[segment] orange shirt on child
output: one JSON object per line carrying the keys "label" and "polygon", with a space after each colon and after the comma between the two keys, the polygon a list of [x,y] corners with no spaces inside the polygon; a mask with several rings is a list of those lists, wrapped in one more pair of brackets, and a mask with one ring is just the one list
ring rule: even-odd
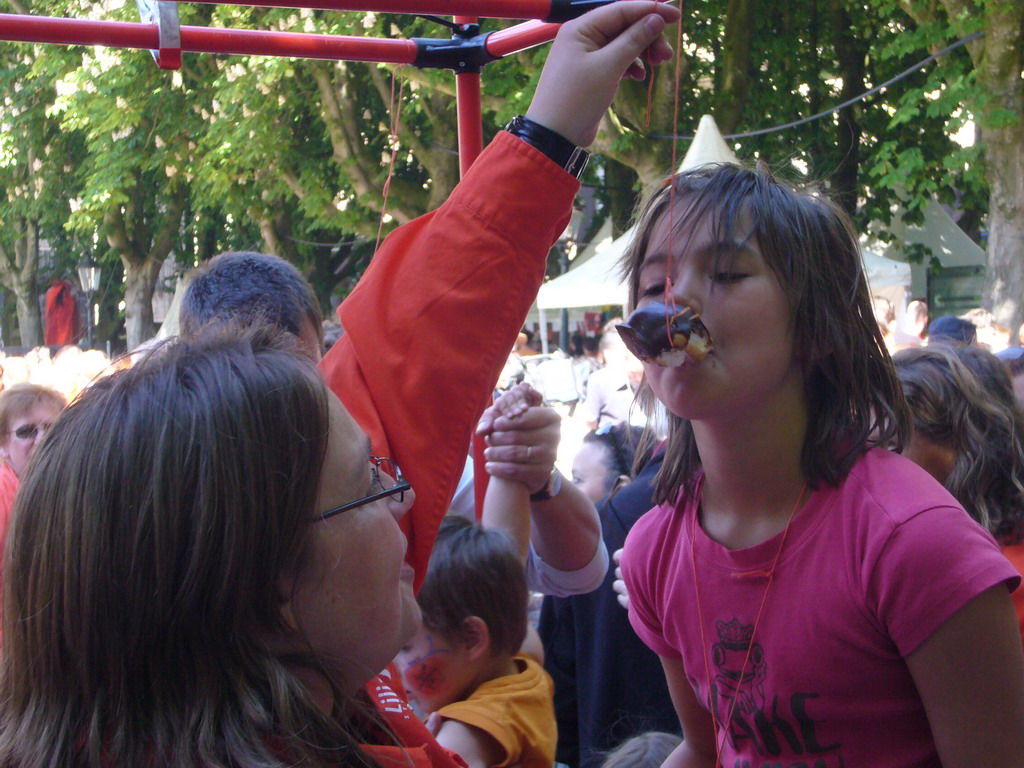
{"label": "orange shirt on child", "polygon": [[482,684],[466,700],[453,703],[439,709],[437,713],[444,718],[458,721],[479,728],[494,738],[504,750],[504,757],[495,766],[517,765],[523,768],[551,768],[554,761],[557,733],[553,702],[554,683],[544,668],[529,656],[519,654],[513,658],[520,671],[516,674],[500,677]]}

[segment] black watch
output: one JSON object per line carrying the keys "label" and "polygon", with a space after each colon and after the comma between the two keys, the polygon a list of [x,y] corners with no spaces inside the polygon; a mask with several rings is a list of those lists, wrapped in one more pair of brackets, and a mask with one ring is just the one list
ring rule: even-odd
{"label": "black watch", "polygon": [[520,115],[515,117],[505,126],[505,130],[525,141],[538,150],[577,179],[581,177],[587,166],[589,159],[589,152],[575,145],[556,132],[532,120]]}

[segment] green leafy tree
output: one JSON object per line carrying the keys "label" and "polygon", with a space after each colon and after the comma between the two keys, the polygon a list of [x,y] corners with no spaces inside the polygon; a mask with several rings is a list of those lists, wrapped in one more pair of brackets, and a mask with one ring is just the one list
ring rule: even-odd
{"label": "green leafy tree", "polygon": [[[899,0],[899,6],[916,24],[920,35],[935,47],[976,32],[984,33],[965,46],[969,62],[961,72],[954,72],[944,85],[978,121],[980,154],[967,154],[952,158],[949,165],[967,170],[981,162],[988,189],[986,303],[1001,323],[1014,328],[1024,321],[1024,75],[1024,5],[1014,0]],[[874,0],[879,6],[888,7],[893,3]]]}
{"label": "green leafy tree", "polygon": [[[156,333],[151,305],[156,279],[164,260],[173,253],[188,252],[183,215],[190,199],[190,179],[196,136],[203,126],[199,113],[208,99],[204,91],[206,72],[185,68],[175,74],[160,71],[145,51],[106,49],[73,49],[78,61],[62,75],[59,86],[64,95],[56,106],[65,130],[80,132],[85,138],[88,154],[80,169],[84,185],[78,210],[72,215],[69,226],[78,232],[95,233],[106,246],[98,255],[102,260],[118,259],[123,266],[127,345],[130,350]],[[108,17],[133,20],[134,9],[120,8]]]}
{"label": "green leafy tree", "polygon": [[39,273],[41,243],[46,241],[59,253],[67,254],[67,237],[63,227],[69,216],[76,186],[76,166],[83,154],[79,137],[61,132],[58,121],[49,114],[57,97],[52,78],[40,65],[43,46],[20,44],[0,46],[0,100],[3,106],[0,112],[0,283],[15,295],[18,322],[22,346],[37,346],[43,342],[39,303],[42,281]]}

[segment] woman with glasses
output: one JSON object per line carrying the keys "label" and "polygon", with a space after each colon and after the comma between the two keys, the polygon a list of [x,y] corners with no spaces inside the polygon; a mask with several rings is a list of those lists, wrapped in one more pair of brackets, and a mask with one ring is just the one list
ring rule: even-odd
{"label": "woman with glasses", "polygon": [[3,664],[0,698],[0,766],[188,766],[371,765],[383,757],[361,744],[389,744],[388,732],[360,687],[388,663],[419,623],[399,520],[413,500],[413,492],[387,473],[398,471],[385,459],[370,457],[368,440],[288,336],[257,328],[242,332],[223,329],[195,342],[166,344],[132,368],[96,382],[54,423],[25,475],[12,518],[4,580]]}
{"label": "woman with glasses", "polygon": [[63,395],[51,389],[32,383],[18,383],[0,393],[0,496],[0,559],[2,555],[7,525],[21,477],[38,442],[66,404]]}

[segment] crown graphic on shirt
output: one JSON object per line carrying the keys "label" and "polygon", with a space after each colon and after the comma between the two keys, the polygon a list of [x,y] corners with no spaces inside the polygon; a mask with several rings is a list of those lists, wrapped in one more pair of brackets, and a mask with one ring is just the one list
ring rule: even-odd
{"label": "crown graphic on shirt", "polygon": [[735,617],[732,621],[726,622],[720,620],[716,621],[716,630],[722,645],[729,649],[742,650],[749,648],[755,628],[751,625],[744,625]]}

